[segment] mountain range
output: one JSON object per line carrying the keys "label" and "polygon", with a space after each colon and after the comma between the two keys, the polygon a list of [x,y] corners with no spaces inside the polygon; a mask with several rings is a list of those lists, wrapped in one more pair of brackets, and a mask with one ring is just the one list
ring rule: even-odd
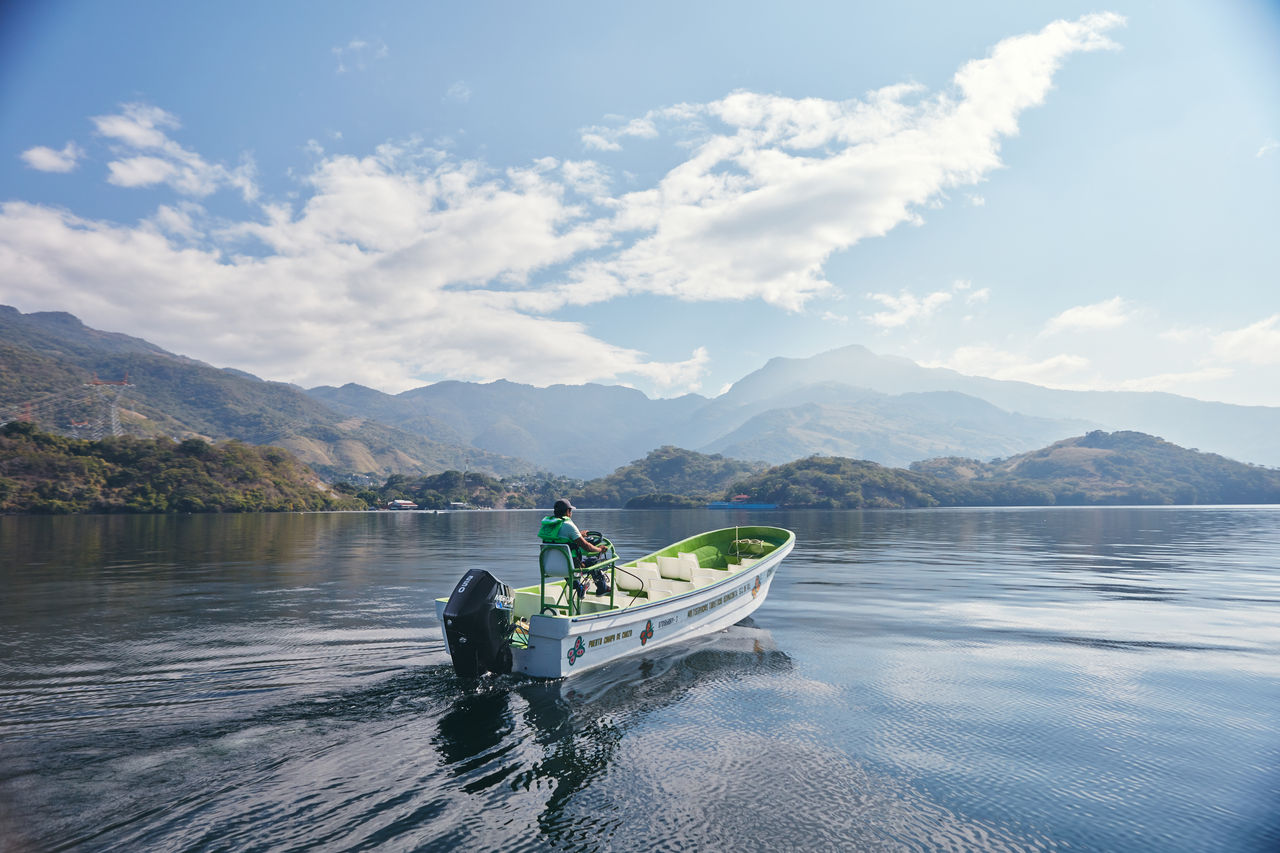
{"label": "mountain range", "polygon": [[664,444],[774,465],[817,454],[864,459],[899,468],[933,457],[1001,458],[1023,453],[1093,430],[1134,430],[1250,463],[1280,466],[1280,408],[1211,403],[1166,393],[1065,391],[929,368],[852,345],[804,359],[774,358],[714,399],[694,394],[654,400],[632,388],[594,384],[540,388],[503,381],[484,383],[444,381],[392,395],[355,384],[307,389],[205,364],[126,335],[90,329],[69,313],[24,313],[0,305],[0,421],[27,416],[64,432],[69,424],[103,424],[104,387],[90,385],[95,376],[118,382],[127,373],[131,385],[120,393],[119,419],[130,432],[283,445],[326,478],[378,479],[394,473],[423,474],[449,469],[482,471],[503,476],[543,471],[587,479],[602,476]]}

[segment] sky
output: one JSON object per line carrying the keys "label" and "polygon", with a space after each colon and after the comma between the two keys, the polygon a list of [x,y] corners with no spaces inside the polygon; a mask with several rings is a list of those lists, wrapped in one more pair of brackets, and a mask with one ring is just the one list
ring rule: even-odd
{"label": "sky", "polygon": [[354,382],[393,393],[442,380],[628,384],[654,397],[719,393],[775,356],[805,357],[851,344],[964,373],[1073,389],[1154,390],[1247,405],[1280,405],[1280,6],[1273,0],[1078,2],[545,2],[448,3],[287,1],[202,3],[40,1],[0,3],[0,302],[24,311],[69,311],[94,328],[127,333],[198,360],[308,387]]}

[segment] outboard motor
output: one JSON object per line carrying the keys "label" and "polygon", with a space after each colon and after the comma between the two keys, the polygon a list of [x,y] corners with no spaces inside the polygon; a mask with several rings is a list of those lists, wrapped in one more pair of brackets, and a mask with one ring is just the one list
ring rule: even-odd
{"label": "outboard motor", "polygon": [[509,642],[513,629],[512,617],[514,600],[511,589],[486,570],[473,568],[464,575],[449,598],[444,611],[444,633],[457,676],[470,678],[487,671],[502,675],[512,670],[512,654]]}

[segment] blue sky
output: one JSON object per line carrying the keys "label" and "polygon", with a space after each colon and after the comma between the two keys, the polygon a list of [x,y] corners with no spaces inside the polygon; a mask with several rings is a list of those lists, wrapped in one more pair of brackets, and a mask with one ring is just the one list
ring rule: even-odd
{"label": "blue sky", "polygon": [[623,383],[655,396],[717,392],[774,356],[806,356],[852,343],[933,366],[1065,388],[1163,390],[1225,402],[1280,406],[1280,4],[1173,2],[788,3],[324,3],[27,2],[0,8],[0,301],[25,311],[68,310],[92,326],[137,335],[183,355],[306,386],[354,381],[392,393],[442,379]]}

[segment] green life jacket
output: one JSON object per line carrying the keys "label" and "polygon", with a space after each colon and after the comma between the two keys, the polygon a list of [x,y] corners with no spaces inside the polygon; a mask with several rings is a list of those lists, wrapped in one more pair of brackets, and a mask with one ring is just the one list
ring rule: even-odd
{"label": "green life jacket", "polygon": [[542,519],[538,535],[543,542],[559,544],[568,544],[574,540],[565,537],[562,532],[564,518],[553,516],[547,516]]}

